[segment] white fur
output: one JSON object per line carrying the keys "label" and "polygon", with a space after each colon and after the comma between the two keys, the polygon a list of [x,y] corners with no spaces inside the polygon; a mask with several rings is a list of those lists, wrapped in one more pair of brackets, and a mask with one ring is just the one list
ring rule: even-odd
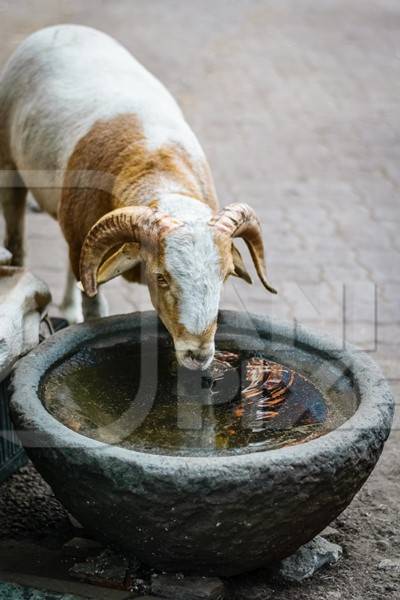
{"label": "white fur", "polygon": [[219,253],[216,247],[211,230],[208,223],[212,213],[209,207],[194,199],[181,197],[177,194],[165,196],[159,203],[159,209],[170,214],[174,217],[185,222],[185,227],[166,237],[165,258],[165,266],[179,289],[179,321],[190,334],[198,335],[202,333],[216,320],[222,285]]}
{"label": "white fur", "polygon": [[70,265],[67,272],[67,277],[63,299],[59,308],[66,319],[71,323],[77,323],[83,320],[82,306],[81,293],[76,285],[76,281]]}
{"label": "white fur", "polygon": [[87,27],[71,25],[61,25],[43,29],[29,36],[17,49],[4,69],[0,82],[0,122],[7,136],[12,161],[23,175],[27,187],[32,189],[38,201],[47,212],[56,215],[63,173],[70,155],[79,140],[97,120],[111,118],[124,113],[134,113],[141,121],[149,149],[154,149],[166,143],[175,141],[184,147],[192,156],[200,158],[204,156],[198,141],[186,122],[176,102],[164,86],[130,55],[128,51],[106,34]]}

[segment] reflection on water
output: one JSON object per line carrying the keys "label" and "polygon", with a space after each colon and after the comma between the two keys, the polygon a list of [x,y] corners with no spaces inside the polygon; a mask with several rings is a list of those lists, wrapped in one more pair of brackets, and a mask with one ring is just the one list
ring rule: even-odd
{"label": "reflection on water", "polygon": [[219,350],[213,364],[207,372],[195,372],[177,368],[173,352],[169,348],[159,352],[144,344],[140,352],[138,346],[122,344],[106,347],[88,347],[54,368],[48,373],[42,386],[42,396],[49,412],[71,429],[91,438],[141,451],[185,455],[200,455],[267,450],[305,442],[322,435],[342,424],[350,415],[343,395],[343,406],[338,406],[341,396],[336,395],[334,404],[328,393],[324,394],[303,375],[287,367],[264,357]]}

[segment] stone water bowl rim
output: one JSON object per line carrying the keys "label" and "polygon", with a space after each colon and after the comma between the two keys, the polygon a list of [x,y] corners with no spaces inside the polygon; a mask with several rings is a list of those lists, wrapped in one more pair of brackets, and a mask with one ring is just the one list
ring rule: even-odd
{"label": "stone water bowl rim", "polygon": [[393,414],[393,398],[389,387],[378,365],[364,352],[351,345],[339,351],[337,341],[320,334],[313,333],[303,326],[258,315],[233,311],[220,311],[219,322],[244,332],[251,320],[252,326],[265,331],[267,324],[275,339],[295,340],[292,346],[300,345],[341,362],[351,373],[356,385],[356,393],[359,404],[354,414],[338,428],[315,439],[292,446],[250,453],[213,456],[171,455],[157,452],[151,453],[109,444],[92,439],[70,429],[47,411],[39,395],[40,384],[43,377],[53,365],[77,350],[82,343],[112,335],[128,333],[140,326],[154,325],[158,320],[154,311],[147,311],[103,318],[71,326],[55,334],[18,362],[14,369],[12,384],[11,410],[23,424],[24,431],[28,431],[28,441],[39,447],[52,447],[78,449],[89,454],[96,454],[134,464],[160,472],[179,471],[181,478],[185,470],[189,478],[192,466],[198,474],[211,472],[215,467],[216,473],[223,467],[229,468],[231,479],[242,478],[248,467],[256,468],[270,464],[271,468],[290,466],[311,461],[317,456],[334,459],[338,454],[368,438],[372,440],[378,435],[389,435]]}

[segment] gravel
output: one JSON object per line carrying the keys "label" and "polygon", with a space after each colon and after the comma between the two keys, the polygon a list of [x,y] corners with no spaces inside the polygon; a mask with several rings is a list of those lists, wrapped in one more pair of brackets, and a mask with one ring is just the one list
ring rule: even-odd
{"label": "gravel", "polygon": [[24,539],[37,542],[39,541],[46,542],[51,545],[57,545],[73,537],[73,529],[69,521],[67,513],[61,504],[54,496],[50,488],[32,465],[28,464],[0,486],[0,539]]}

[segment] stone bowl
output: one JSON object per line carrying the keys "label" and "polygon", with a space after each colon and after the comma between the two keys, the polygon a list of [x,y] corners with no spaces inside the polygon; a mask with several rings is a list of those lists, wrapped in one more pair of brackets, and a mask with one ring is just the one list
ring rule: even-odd
{"label": "stone bowl", "polygon": [[390,431],[393,412],[393,399],[381,371],[367,355],[354,348],[341,349],[333,341],[312,333],[297,325],[278,323],[268,318],[236,312],[221,312],[216,344],[230,344],[237,348],[264,352],[266,356],[301,371],[307,366],[309,375],[317,385],[326,389],[338,380],[347,380],[356,399],[354,414],[340,427],[312,441],[281,449],[219,456],[180,456],[140,452],[95,441],[69,429],[48,413],[41,401],[41,380],[48,370],[89,342],[101,344],[111,338],[124,339],[137,344],[152,331],[154,335],[166,338],[168,334],[159,324],[154,312],[106,318],[70,327],[54,335],[18,363],[14,371],[11,411],[22,441],[35,466],[51,486],[62,503],[95,537],[136,556],[146,564],[158,569],[202,574],[233,575],[252,570],[288,556],[319,533],[346,508],[374,468]]}

